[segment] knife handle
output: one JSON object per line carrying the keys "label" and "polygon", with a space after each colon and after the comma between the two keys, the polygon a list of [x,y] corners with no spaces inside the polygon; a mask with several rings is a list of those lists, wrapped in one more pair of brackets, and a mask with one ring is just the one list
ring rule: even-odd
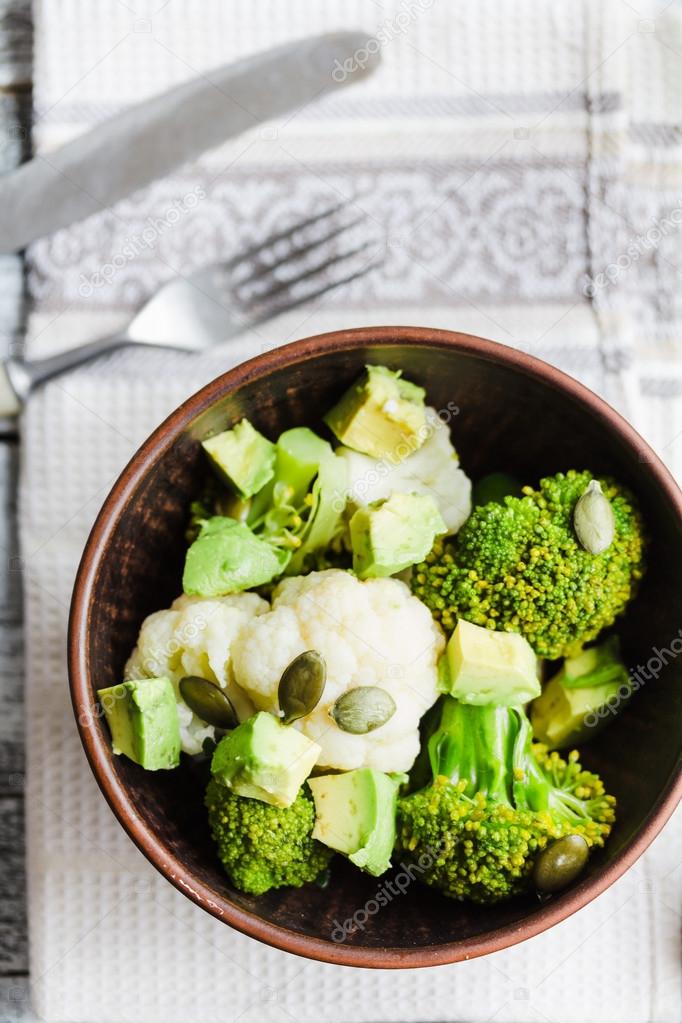
{"label": "knife handle", "polygon": [[54,377],[103,355],[135,343],[122,334],[102,338],[39,360],[27,361],[10,357],[0,362],[0,417],[13,417],[17,415],[31,392],[39,385]]}

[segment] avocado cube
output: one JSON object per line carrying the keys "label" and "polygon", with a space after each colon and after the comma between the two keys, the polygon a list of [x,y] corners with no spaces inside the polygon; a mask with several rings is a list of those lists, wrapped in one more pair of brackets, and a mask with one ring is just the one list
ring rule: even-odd
{"label": "avocado cube", "polygon": [[112,737],[113,752],[118,755],[123,754],[147,770],[173,769],[180,763],[181,741],[176,699],[171,681],[165,677],[131,680],[100,690],[98,694]]}
{"label": "avocado cube", "polygon": [[308,783],[314,797],[316,816],[313,838],[345,855],[359,868],[374,876],[379,876],[389,869],[396,836],[396,801],[400,780],[370,768],[362,768],[343,773],[311,778]]}
{"label": "avocado cube", "polygon": [[460,619],[448,643],[446,651],[448,670],[449,694],[465,703],[510,706],[522,704],[539,696],[541,688],[537,672],[537,659],[529,643],[519,634],[493,631]]}
{"label": "avocado cube", "polygon": [[535,736],[552,749],[563,749],[583,742],[598,734],[628,701],[632,691],[628,670],[621,660],[618,640],[613,638],[598,646],[588,649],[575,657],[566,659],[561,669],[545,686],[541,695],[532,703],[531,720]]}
{"label": "avocado cube", "polygon": [[617,636],[613,636],[600,644],[582,651],[574,657],[565,658],[562,673],[563,684],[568,688],[581,688],[592,687],[617,680],[619,683],[628,678],[628,672],[621,658],[620,643]]}
{"label": "avocado cube", "polygon": [[242,419],[234,428],[220,433],[203,441],[202,446],[209,456],[214,467],[222,478],[244,499],[248,498],[257,493],[273,477],[275,460],[275,445],[254,428],[248,419]]}
{"label": "avocado cube", "polygon": [[239,795],[257,799],[275,806],[288,807],[294,802],[301,786],[310,773],[321,751],[320,746],[310,740],[295,728],[285,725],[268,712],[259,712],[222,739],[213,754],[211,770],[217,781],[230,788]]}
{"label": "avocado cube", "polygon": [[353,556],[353,568],[360,579],[391,576],[423,560],[432,548],[435,537],[448,531],[434,499],[431,495],[412,493],[395,493],[388,498],[357,509],[350,521],[350,533]]}
{"label": "avocado cube", "polygon": [[186,554],[183,578],[183,589],[186,594],[212,597],[238,592],[264,584],[282,573],[290,558],[290,552],[274,546],[254,534],[248,526],[229,517],[215,516],[203,523],[199,536],[191,545]]}
{"label": "avocado cube", "polygon": [[400,371],[394,372],[383,366],[367,366],[364,374],[342,397],[323,419],[342,444],[354,450],[378,459],[389,458],[393,464],[398,463],[422,446],[428,434],[425,405],[425,390],[401,378]]}

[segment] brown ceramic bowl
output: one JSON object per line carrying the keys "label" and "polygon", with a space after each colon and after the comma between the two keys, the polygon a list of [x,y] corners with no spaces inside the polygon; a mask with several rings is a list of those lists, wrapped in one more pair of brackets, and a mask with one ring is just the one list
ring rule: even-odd
{"label": "brown ceramic bowl", "polygon": [[453,431],[463,465],[473,478],[501,469],[528,481],[575,466],[612,474],[634,489],[641,501],[653,537],[646,583],[621,629],[630,664],[645,663],[680,634],[682,575],[682,495],[661,462],[627,423],[593,393],[550,366],[508,348],[467,335],[428,329],[389,327],[337,332],[304,340],[251,360],[213,381],[174,412],[138,451],[109,494],[85,549],[74,592],[69,633],[70,686],[83,744],[101,789],[127,833],[162,874],[203,909],[248,935],[301,956],[360,967],[419,967],[459,961],[504,948],[547,929],[591,901],[627,870],[660,830],[678,802],[682,788],[679,723],[682,718],[682,657],[672,658],[656,680],[648,683],[601,737],[584,747],[584,762],[601,773],[619,801],[618,822],[605,852],[593,858],[582,881],[543,905],[531,896],[487,908],[451,902],[415,882],[342,943],[334,921],[345,921],[374,896],[380,883],[336,859],[330,887],[275,891],[256,899],[233,889],[222,871],[212,846],[202,804],[202,780],[190,764],[174,772],[147,773],[128,760],[112,756],[108,732],[96,713],[95,689],[117,683],[144,616],[168,605],[179,592],[188,506],[204,470],[199,439],[247,416],[270,437],[298,423],[314,425],[368,361],[389,364],[427,388],[430,403],[440,409],[454,401],[459,408]]}

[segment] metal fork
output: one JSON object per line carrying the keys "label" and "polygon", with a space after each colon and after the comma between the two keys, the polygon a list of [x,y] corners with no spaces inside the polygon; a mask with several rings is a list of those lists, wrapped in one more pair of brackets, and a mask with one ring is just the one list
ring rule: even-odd
{"label": "metal fork", "polygon": [[209,265],[185,277],[176,277],[164,285],[144,304],[125,329],[120,332],[39,360],[29,361],[10,357],[0,364],[0,416],[15,415],[32,390],[49,379],[86,362],[124,347],[140,344],[174,348],[187,351],[202,349],[256,326],[277,315],[318,298],[326,293],[363,275],[380,263],[376,242],[364,240],[345,248],[335,245],[364,219],[359,217],[349,220],[347,203],[340,203],[276,234],[227,261]]}

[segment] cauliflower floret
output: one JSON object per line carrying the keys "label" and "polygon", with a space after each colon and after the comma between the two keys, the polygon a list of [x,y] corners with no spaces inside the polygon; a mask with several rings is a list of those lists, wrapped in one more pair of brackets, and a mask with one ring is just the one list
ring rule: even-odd
{"label": "cauliflower floret", "polygon": [[[322,699],[314,711],[294,725],[323,748],[317,766],[346,770],[367,766],[385,772],[409,770],[419,750],[418,720],[437,699],[437,662],[446,642],[440,629],[423,603],[413,597],[404,582],[391,578],[359,580],[345,570],[333,569],[283,580],[274,591],[272,610],[248,622],[231,648],[236,682],[245,690],[258,709],[278,713],[277,690],[282,673],[292,659],[307,649],[317,649],[327,664],[327,679]],[[393,696],[397,710],[387,723],[369,734],[357,735],[341,731],[330,716],[330,709],[338,697],[349,689],[365,685],[381,686]]]}
{"label": "cauliflower floret", "polygon": [[449,533],[456,533],[471,513],[471,481],[460,467],[458,457],[451,441],[448,427],[433,408],[426,408],[429,435],[421,447],[399,463],[390,459],[379,460],[341,446],[336,452],[346,461],[348,472],[348,498],[352,504],[364,506],[398,492],[429,494],[435,499]]}
{"label": "cauliflower floret", "polygon": [[246,624],[269,609],[269,604],[255,593],[239,593],[212,599],[184,595],[176,599],[170,608],[153,613],[143,621],[137,644],[126,665],[125,678],[168,676],[175,687],[183,751],[192,754],[201,752],[203,740],[214,737],[215,730],[192,713],[179,695],[179,682],[184,676],[197,675],[206,678],[225,689],[241,721],[252,713],[253,706],[243,690],[235,685],[231,660],[233,643]]}

